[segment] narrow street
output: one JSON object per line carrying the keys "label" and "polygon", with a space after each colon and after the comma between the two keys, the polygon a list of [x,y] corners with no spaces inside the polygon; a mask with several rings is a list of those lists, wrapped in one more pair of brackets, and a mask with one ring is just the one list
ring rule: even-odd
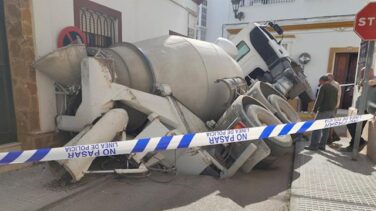
{"label": "narrow street", "polygon": [[146,178],[120,178],[116,176],[89,176],[75,186],[62,186],[61,182],[53,180],[53,175],[49,172],[47,164],[43,164],[13,172],[0,174],[0,198],[1,210],[11,210],[15,211],[28,210],[145,210],[167,210],[171,209],[186,210],[288,210],[289,202],[289,190],[292,162],[292,153],[283,157],[276,163],[274,168],[268,169],[253,170],[250,174],[239,173],[230,179],[221,180],[206,176],[176,176],[152,174]]}

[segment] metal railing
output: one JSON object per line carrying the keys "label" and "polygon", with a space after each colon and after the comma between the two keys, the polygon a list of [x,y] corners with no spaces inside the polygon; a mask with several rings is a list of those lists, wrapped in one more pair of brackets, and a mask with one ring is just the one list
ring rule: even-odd
{"label": "metal railing", "polygon": [[296,1],[294,0],[241,0],[240,5],[242,7],[252,6],[257,5],[266,5],[277,4],[288,3],[292,3]]}

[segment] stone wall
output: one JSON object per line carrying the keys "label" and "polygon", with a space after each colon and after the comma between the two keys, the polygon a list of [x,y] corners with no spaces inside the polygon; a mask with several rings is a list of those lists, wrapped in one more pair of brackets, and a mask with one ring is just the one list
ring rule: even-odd
{"label": "stone wall", "polygon": [[32,66],[35,58],[33,31],[31,0],[4,0],[6,30],[8,45],[11,74],[13,89],[13,94],[16,117],[17,131],[18,140],[24,149],[49,146],[54,144],[55,137],[55,133],[44,134],[40,134],[39,110],[36,79],[36,73]]}

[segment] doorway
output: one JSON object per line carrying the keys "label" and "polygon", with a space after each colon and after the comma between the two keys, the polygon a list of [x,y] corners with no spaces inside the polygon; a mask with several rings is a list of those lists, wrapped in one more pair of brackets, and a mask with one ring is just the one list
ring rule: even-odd
{"label": "doorway", "polygon": [[9,61],[8,54],[7,42],[6,37],[5,26],[4,5],[3,0],[0,0],[0,144],[4,144],[17,141],[16,134],[16,129],[14,107],[13,103],[12,90],[12,86],[11,82]]}
{"label": "doorway", "polygon": [[358,54],[357,52],[342,52],[340,53],[336,53],[335,56],[333,71],[333,74],[336,81],[341,84],[342,94],[339,109],[345,109],[347,110],[352,105],[353,93],[356,71],[357,62]]}

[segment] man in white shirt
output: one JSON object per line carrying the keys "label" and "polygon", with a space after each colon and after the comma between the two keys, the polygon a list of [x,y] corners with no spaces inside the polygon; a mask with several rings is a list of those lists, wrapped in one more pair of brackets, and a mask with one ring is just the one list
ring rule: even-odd
{"label": "man in white shirt", "polygon": [[336,87],[338,91],[337,96],[337,103],[336,107],[338,110],[341,100],[342,91],[340,85],[337,81],[334,80],[334,75],[332,73],[328,73],[327,75],[331,84]]}

